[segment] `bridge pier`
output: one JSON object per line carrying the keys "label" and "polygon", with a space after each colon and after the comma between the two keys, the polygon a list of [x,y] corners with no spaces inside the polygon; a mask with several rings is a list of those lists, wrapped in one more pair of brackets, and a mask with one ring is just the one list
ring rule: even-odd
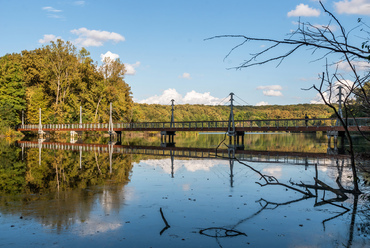
{"label": "bridge pier", "polygon": [[[344,152],[344,146],[345,132],[341,131],[327,131],[328,143],[327,153],[330,154],[343,154]],[[338,148],[338,146],[338,137],[340,137],[340,143]],[[331,141],[333,138],[333,145],[334,147],[332,149]]]}
{"label": "bridge pier", "polygon": [[[70,133],[71,137],[70,139],[70,143],[82,143],[82,133],[84,132],[80,131],[71,131]],[[76,138],[77,136],[77,140]]]}
{"label": "bridge pier", "polygon": [[50,139],[50,132],[48,131],[39,130],[38,133],[38,138],[41,139],[46,140]]}
{"label": "bridge pier", "polygon": [[122,133],[123,132],[119,131],[114,132],[116,133],[116,143],[117,145],[121,145],[122,141]]}
{"label": "bridge pier", "polygon": [[[161,131],[161,146],[164,147],[168,147],[175,146],[174,137],[176,135],[175,131]],[[168,136],[168,141],[167,139]]]}
{"label": "bridge pier", "polygon": [[229,136],[229,147],[233,147],[237,149],[244,149],[244,131],[237,131],[230,135]]}

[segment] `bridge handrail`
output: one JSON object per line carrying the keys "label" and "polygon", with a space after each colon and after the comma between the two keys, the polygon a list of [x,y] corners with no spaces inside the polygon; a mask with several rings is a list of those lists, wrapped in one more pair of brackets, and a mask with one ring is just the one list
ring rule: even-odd
{"label": "bridge handrail", "polygon": [[[291,127],[314,126],[320,127],[325,126],[334,126],[338,125],[338,118],[312,118],[310,119],[286,119],[246,120],[235,120],[235,127]],[[149,129],[174,128],[186,129],[193,128],[201,128],[205,129],[210,128],[224,128],[228,126],[228,121],[198,121],[166,122],[158,122],[114,123],[114,128],[125,129]],[[104,129],[108,128],[108,123],[73,123],[69,124],[42,124],[42,129],[66,130],[76,130],[80,129],[89,130]],[[360,126],[370,126],[370,117],[359,117],[357,118],[348,118],[348,126],[356,126],[356,122]],[[39,125],[35,124],[28,124],[24,125],[19,125],[16,129],[39,129]]]}

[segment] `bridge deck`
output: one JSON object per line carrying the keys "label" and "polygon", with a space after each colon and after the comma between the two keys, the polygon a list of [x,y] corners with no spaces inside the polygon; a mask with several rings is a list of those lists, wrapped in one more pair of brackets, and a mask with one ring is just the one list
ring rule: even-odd
{"label": "bridge deck", "polygon": [[[304,132],[327,131],[344,131],[344,128],[336,123],[338,119],[328,118],[323,119],[311,119],[307,121],[304,119],[289,119],[267,120],[245,120],[235,121],[235,131],[248,132],[284,131],[291,132]],[[227,132],[229,123],[227,121],[191,121],[187,122],[152,122],[130,123],[113,123],[113,130],[117,132],[122,131],[186,131],[219,132]],[[27,125],[22,125],[17,128],[18,131],[38,131],[41,129],[42,131],[101,131],[105,132],[109,131],[109,125],[105,123],[85,123],[83,124],[43,124],[41,128],[40,126],[35,124]],[[356,120],[352,119],[348,119],[348,126],[350,131],[356,131],[360,130],[365,132],[370,131],[370,118],[356,118]]]}

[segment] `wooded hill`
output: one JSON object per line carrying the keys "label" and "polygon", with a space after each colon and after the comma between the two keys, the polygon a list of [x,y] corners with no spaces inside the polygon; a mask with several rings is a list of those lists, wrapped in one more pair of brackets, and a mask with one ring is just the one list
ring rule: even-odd
{"label": "wooded hill", "polygon": [[[328,106],[320,104],[298,104],[296,105],[278,105],[256,106],[234,106],[234,116],[235,120],[253,120],[274,119],[293,119],[304,118],[306,113],[310,118],[328,118],[332,117],[334,113]],[[228,120],[230,112],[230,106],[224,106],[192,105],[186,104],[182,105],[175,105],[174,117],[175,121],[197,121]],[[134,121],[145,122],[152,122],[154,121],[163,122],[171,120],[171,105],[147,104],[142,104],[134,103],[133,110]]]}

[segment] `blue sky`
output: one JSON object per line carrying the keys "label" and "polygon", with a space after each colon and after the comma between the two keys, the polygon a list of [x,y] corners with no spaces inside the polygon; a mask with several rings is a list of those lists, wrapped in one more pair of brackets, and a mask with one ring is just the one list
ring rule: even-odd
{"label": "blue sky", "polygon": [[[266,44],[248,43],[223,60],[230,50],[242,40],[228,38],[209,40],[204,39],[217,35],[236,34],[283,39],[294,29],[298,20],[320,25],[327,25],[329,20],[316,0],[286,0],[282,1],[270,0],[190,0],[184,1],[156,0],[158,1],[142,0],[129,1],[123,0],[87,0],[83,1],[67,0],[0,0],[0,56],[10,53],[18,53],[24,50],[32,50],[58,38],[70,41],[78,48],[84,47],[90,52],[93,59],[101,64],[102,57],[118,58],[126,64],[127,74],[124,79],[131,87],[134,100],[139,102],[169,104],[172,97],[178,103],[218,104],[232,91],[245,102],[238,100],[240,104],[258,105],[265,104],[286,104],[309,103],[315,99],[317,92],[300,90],[319,83],[318,76],[324,69],[325,61],[311,62],[317,58],[308,51],[303,50],[286,59],[278,68],[275,62],[269,64],[238,70],[228,68],[237,66],[252,54],[258,51]],[[323,0],[324,5],[334,13],[348,30],[356,26],[359,16],[366,22],[370,14],[370,0]],[[354,39],[354,43],[360,46],[362,41]]]}

